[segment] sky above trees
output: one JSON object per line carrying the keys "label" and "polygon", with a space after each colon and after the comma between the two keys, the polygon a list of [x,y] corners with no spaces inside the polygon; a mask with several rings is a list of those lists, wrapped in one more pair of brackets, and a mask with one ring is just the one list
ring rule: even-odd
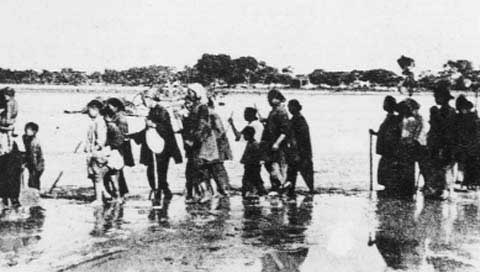
{"label": "sky above trees", "polygon": [[276,67],[294,66],[294,73],[307,73],[317,68],[328,70],[346,70],[384,68],[400,73],[396,60],[402,54],[413,57],[419,70],[439,70],[448,59],[467,59],[472,61],[476,67],[480,64],[480,20],[477,14],[480,7],[480,2],[473,0],[402,0],[396,1],[374,0],[309,0],[289,1],[279,0],[265,1],[249,0],[235,1],[213,0],[151,0],[106,0],[102,1],[92,0],[73,1],[57,0],[1,0],[0,5],[0,67],[16,69],[59,69],[65,67],[89,71],[102,70],[106,68],[121,69],[155,64],[182,67],[186,65],[193,65],[203,53],[225,53],[235,58],[250,55],[255,56]]}

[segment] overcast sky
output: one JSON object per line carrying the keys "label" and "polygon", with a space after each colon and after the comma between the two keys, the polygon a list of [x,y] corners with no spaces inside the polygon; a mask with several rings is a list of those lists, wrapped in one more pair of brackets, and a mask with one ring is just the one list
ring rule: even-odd
{"label": "overcast sky", "polygon": [[437,70],[449,59],[463,58],[472,60],[476,66],[480,65],[480,0],[321,0],[274,0],[270,1],[252,0],[231,1],[221,0],[176,1],[172,0],[133,1],[119,0],[0,0],[0,67],[20,69],[54,69],[69,67],[88,71],[156,64],[172,65],[181,68],[185,65],[193,65],[202,53],[225,53],[234,56],[250,55],[278,67],[292,65],[297,73],[305,73],[317,68],[332,70],[364,69],[381,67],[398,71],[396,60],[402,53],[416,60],[418,70],[432,69]]}

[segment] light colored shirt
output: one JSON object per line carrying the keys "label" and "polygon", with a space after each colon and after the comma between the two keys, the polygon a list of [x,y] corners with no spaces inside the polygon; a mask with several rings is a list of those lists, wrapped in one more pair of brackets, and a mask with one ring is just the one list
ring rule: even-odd
{"label": "light colored shirt", "polygon": [[106,142],[107,136],[107,128],[104,119],[100,116],[97,117],[93,119],[92,120],[91,118],[88,126],[87,134],[86,147],[85,149],[87,153],[91,153],[99,149],[97,148],[99,147],[104,147]]}

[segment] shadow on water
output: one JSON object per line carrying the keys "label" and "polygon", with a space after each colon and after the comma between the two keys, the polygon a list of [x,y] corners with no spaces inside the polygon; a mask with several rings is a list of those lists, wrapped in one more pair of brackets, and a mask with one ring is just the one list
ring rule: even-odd
{"label": "shadow on water", "polygon": [[93,236],[102,236],[107,233],[111,230],[119,230],[122,228],[124,212],[124,206],[118,203],[112,203],[102,206],[94,207],[93,212],[94,210],[94,228],[90,234]]}
{"label": "shadow on water", "polygon": [[415,200],[398,199],[378,196],[376,213],[378,221],[378,227],[374,240],[369,243],[371,245],[375,244],[389,268],[407,270],[430,271],[477,271],[479,262],[477,250],[480,240],[477,238],[480,230],[478,203],[471,203],[471,200],[460,198],[451,202],[447,201],[424,200],[421,196]]}

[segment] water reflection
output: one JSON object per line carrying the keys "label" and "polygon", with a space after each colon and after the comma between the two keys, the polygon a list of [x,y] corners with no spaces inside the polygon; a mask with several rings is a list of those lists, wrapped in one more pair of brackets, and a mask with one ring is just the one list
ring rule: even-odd
{"label": "water reflection", "polygon": [[0,216],[0,252],[9,252],[14,251],[16,252],[22,248],[30,246],[37,243],[41,238],[40,234],[45,220],[44,210],[40,207],[30,207],[27,214],[23,214],[22,211],[4,210]]}
{"label": "water reflection", "polygon": [[305,247],[300,247],[300,248],[288,250],[278,250],[270,252],[266,254],[262,257],[262,272],[271,272],[280,271],[289,272],[300,271],[300,267],[306,259],[309,249]]}
{"label": "water reflection", "polygon": [[170,206],[171,200],[169,199],[163,199],[162,204],[159,208],[156,207],[151,209],[148,218],[152,221],[158,220],[159,225],[163,227],[170,227],[168,220],[169,219],[168,212]]}
{"label": "water reflection", "polygon": [[472,252],[468,245],[479,232],[478,205],[469,203],[426,200],[419,198],[415,201],[378,196],[376,212],[379,224],[374,240],[370,244],[375,244],[387,265],[394,269],[402,269],[426,271],[461,271],[472,269],[478,261],[477,252]]}
{"label": "water reflection", "polygon": [[303,198],[299,205],[298,201],[292,202],[286,202],[282,199],[270,200],[269,206],[262,206],[257,203],[244,202],[243,226],[242,231],[242,237],[245,243],[277,247],[283,246],[287,247],[294,243],[304,243],[305,237],[305,231],[310,224],[312,219],[312,213],[313,205],[311,196]]}
{"label": "water reflection", "polygon": [[94,223],[94,227],[91,233],[92,236],[103,236],[109,231],[113,229],[121,229],[123,221],[124,212],[124,208],[122,204],[118,203],[110,203],[112,204],[107,204],[103,206],[94,207],[94,216],[95,220]]}

